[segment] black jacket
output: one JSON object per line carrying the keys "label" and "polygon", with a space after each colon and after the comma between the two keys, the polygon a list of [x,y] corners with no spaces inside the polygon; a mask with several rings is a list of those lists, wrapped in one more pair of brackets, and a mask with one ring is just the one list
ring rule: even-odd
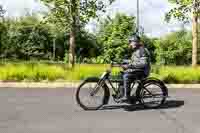
{"label": "black jacket", "polygon": [[145,47],[141,46],[140,47],[135,49],[132,54],[131,59],[128,65],[128,69],[125,71],[131,72],[135,70],[136,69],[143,69],[146,75],[149,75],[151,67],[150,60],[150,54],[149,52]]}

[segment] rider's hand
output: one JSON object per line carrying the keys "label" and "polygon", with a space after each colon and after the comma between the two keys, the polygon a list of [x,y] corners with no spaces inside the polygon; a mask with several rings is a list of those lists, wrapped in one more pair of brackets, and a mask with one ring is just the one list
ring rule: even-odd
{"label": "rider's hand", "polygon": [[128,69],[128,65],[122,65],[123,70],[124,69]]}

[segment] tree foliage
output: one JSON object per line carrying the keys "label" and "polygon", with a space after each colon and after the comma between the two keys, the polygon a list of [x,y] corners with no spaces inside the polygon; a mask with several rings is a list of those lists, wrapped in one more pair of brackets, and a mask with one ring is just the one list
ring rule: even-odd
{"label": "tree foliage", "polygon": [[48,15],[48,21],[54,23],[58,23],[62,25],[62,27],[64,27],[66,28],[71,26],[72,19],[71,17],[73,14],[78,15],[77,18],[78,19],[80,23],[78,24],[86,24],[92,18],[94,18],[98,16],[97,10],[98,11],[105,11],[105,7],[115,1],[113,0],[75,0],[75,2],[77,6],[73,8],[75,8],[74,12],[72,11],[71,10],[71,6],[75,6],[75,5],[72,5],[72,0],[42,0],[46,5],[47,6],[49,7],[50,11]]}
{"label": "tree foliage", "polygon": [[120,61],[124,56],[124,55],[128,53],[127,51],[128,49],[128,38],[132,35],[135,30],[135,17],[124,15],[126,14],[115,14],[117,15],[113,18],[108,17],[108,18],[103,21],[100,27],[100,30],[97,36],[98,36],[98,40],[101,45],[102,43],[103,50],[102,48],[102,53],[103,53],[101,57],[104,61],[108,63],[109,62],[112,60]]}
{"label": "tree foliage", "polygon": [[[101,24],[100,29],[97,35],[98,40],[99,44],[101,44],[102,49],[101,53],[103,53],[101,57],[100,55],[97,59],[99,63],[105,61],[106,63],[110,63],[111,60],[116,60],[114,61],[120,62],[123,58],[127,57],[130,58],[130,57],[132,53],[130,49],[128,47],[128,40],[134,33],[136,28],[135,17],[133,16],[126,16],[128,15],[122,13],[121,13],[116,14],[113,18],[107,17]],[[155,61],[155,51],[154,40],[148,37],[143,34],[141,34],[141,38],[143,43],[149,50],[151,54],[152,59],[151,57],[153,64]]]}
{"label": "tree foliage", "polygon": [[[35,16],[26,16],[15,20],[6,18],[0,22],[0,54],[1,58],[11,58],[27,60],[36,59],[40,60],[47,59],[49,60],[52,59],[53,49],[53,42],[55,42],[56,58],[59,60],[63,60],[65,53],[69,51],[70,28],[67,28],[67,18],[62,18],[65,19],[66,25],[63,22],[63,25],[56,23],[44,23]],[[128,48],[128,38],[134,33],[136,26],[135,21],[135,17],[131,16],[127,16],[126,14],[119,13],[112,17],[108,17],[101,22],[99,30],[97,34],[91,34],[84,30],[84,24],[88,21],[90,17],[86,17],[86,19],[81,20],[81,26],[80,24],[78,35],[77,33],[75,37],[76,45],[75,51],[77,55],[77,63],[78,61],[82,62],[86,57],[88,63],[110,63],[111,59],[120,62],[124,57],[126,55],[130,56],[131,53]],[[192,36],[190,31],[180,31],[169,34],[160,39],[153,39],[148,37],[143,34],[141,35],[142,40],[145,45],[150,51],[152,57],[152,61],[161,64],[174,64],[181,65],[190,64],[191,60],[192,40]],[[56,21],[57,16],[54,16]],[[85,15],[80,15],[83,17]]]}
{"label": "tree foliage", "polygon": [[[175,7],[170,10],[166,15],[165,17],[166,21],[170,21],[172,19],[170,18],[175,18],[181,21],[187,22],[191,19],[189,19],[192,13],[193,12],[198,15],[199,15],[200,11],[200,2],[197,0],[196,4],[194,6],[193,1],[194,0],[167,0],[170,2],[176,5],[175,6]],[[194,9],[196,10],[193,10]]]}
{"label": "tree foliage", "polygon": [[4,10],[2,5],[0,5],[0,18],[3,18],[6,12],[6,10]]}
{"label": "tree foliage", "polygon": [[49,6],[50,11],[49,20],[54,22],[55,23],[59,23],[65,30],[69,30],[70,31],[70,35],[69,58],[69,65],[72,67],[74,67],[75,61],[75,55],[76,43],[75,39],[77,35],[77,30],[84,26],[91,18],[93,18],[97,17],[97,11],[104,11],[104,10],[106,6],[106,2],[109,2],[110,5],[114,0],[107,0],[109,1],[101,0],[41,0],[43,1]]}
{"label": "tree foliage", "polygon": [[[4,22],[0,22],[0,54],[1,58],[7,58],[11,59],[11,58],[27,60],[35,59],[42,60],[48,60],[52,59],[53,53],[53,44],[55,39],[55,47],[56,59],[63,60],[65,52],[69,50],[69,42],[66,40],[69,40],[69,32],[61,31],[55,27],[58,25],[48,24],[44,23],[35,16],[26,16],[15,20],[6,18]],[[84,58],[85,57],[90,57],[95,56],[99,53],[98,51],[98,47],[95,36],[86,32],[85,30],[81,29],[81,31],[76,38],[77,47],[76,50],[78,59],[80,57]]]}
{"label": "tree foliage", "polygon": [[167,65],[189,65],[191,62],[192,56],[192,39],[191,34],[185,31],[179,31],[170,34],[161,39],[156,41],[156,59],[158,64]]}
{"label": "tree foliage", "polygon": [[[37,18],[33,17],[25,17],[15,21],[10,19],[8,19],[3,22],[1,22],[1,27],[0,25],[1,31],[1,56],[5,58],[11,58],[28,59],[32,57],[37,56],[41,58],[43,58],[50,52],[51,36],[48,29],[48,27],[49,26],[40,24]],[[48,57],[45,58],[49,59]]]}

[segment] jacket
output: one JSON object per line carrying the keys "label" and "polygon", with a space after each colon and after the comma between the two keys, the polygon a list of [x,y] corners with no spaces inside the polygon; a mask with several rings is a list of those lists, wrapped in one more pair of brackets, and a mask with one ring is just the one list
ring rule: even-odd
{"label": "jacket", "polygon": [[141,46],[140,47],[134,50],[132,54],[131,59],[128,65],[128,69],[125,71],[129,72],[133,72],[133,71],[138,69],[142,70],[140,69],[144,70],[145,75],[148,76],[150,72],[151,67],[150,54],[149,52],[145,47]]}

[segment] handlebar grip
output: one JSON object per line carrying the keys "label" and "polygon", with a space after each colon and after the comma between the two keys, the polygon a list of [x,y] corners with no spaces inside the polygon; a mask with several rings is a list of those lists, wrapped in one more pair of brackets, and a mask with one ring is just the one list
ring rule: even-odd
{"label": "handlebar grip", "polygon": [[111,67],[121,67],[122,64],[120,64],[117,62],[111,61]]}

